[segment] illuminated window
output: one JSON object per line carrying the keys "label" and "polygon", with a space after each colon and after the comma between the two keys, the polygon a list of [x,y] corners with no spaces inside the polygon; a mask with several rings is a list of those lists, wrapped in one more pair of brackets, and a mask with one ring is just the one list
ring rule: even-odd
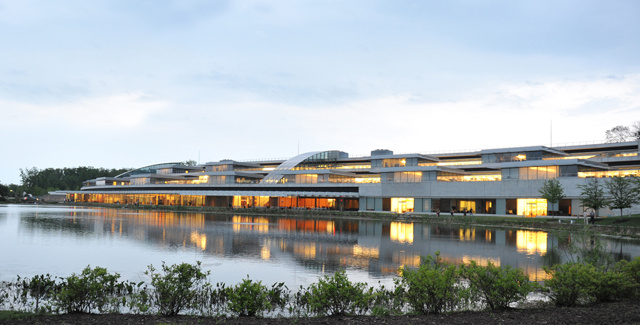
{"label": "illuminated window", "polygon": [[547,215],[547,199],[540,199],[536,198],[534,199],[517,199],[517,214],[522,215],[528,217],[543,216]]}
{"label": "illuminated window", "polygon": [[399,213],[412,212],[414,211],[414,199],[412,198],[391,198],[391,211]]}
{"label": "illuminated window", "polygon": [[[393,173],[393,179],[392,181],[396,183],[417,183],[422,181],[422,172],[397,172]],[[391,174],[390,172],[388,175]]]}

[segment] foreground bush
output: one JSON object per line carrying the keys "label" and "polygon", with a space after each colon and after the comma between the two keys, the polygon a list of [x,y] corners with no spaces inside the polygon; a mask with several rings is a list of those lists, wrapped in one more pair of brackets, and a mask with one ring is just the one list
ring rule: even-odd
{"label": "foreground bush", "polygon": [[627,274],[630,278],[634,280],[636,284],[640,284],[640,256],[630,261],[623,260],[619,262],[616,266],[616,270],[623,273]]}
{"label": "foreground bush", "polygon": [[441,259],[437,251],[435,257],[429,256],[423,258],[418,269],[414,270],[403,268],[401,271],[401,279],[396,281],[396,285],[399,289],[399,293],[403,296],[413,311],[424,314],[431,313],[439,313],[458,310],[462,308],[467,303],[469,295],[469,290],[462,287],[456,266],[452,264],[446,263]]}
{"label": "foreground bush", "polygon": [[[479,306],[494,309],[507,308],[510,304],[522,301],[537,285],[529,281],[521,269],[493,265],[481,266],[474,262],[459,267],[444,262],[437,253],[424,258],[418,269],[400,269],[401,277],[394,280],[395,287],[388,289],[383,286],[377,288],[349,281],[344,270],[323,277],[292,294],[282,282],[269,287],[248,278],[230,288],[219,282],[215,287],[206,281],[209,272],[203,272],[200,263],[192,264],[185,263],[168,266],[163,263],[160,272],[150,265],[146,273],[150,278],[150,283],[119,282],[119,274],[109,274],[105,268],[85,268],[82,273],[63,278],[40,275],[11,282],[0,283],[0,308],[31,312],[74,313],[108,313],[125,311],[131,313],[173,315],[185,313],[204,316],[287,316],[356,315],[366,314],[378,316],[400,315],[407,312],[436,313],[467,310]],[[607,302],[638,298],[640,257],[628,262],[623,260],[610,268],[590,264],[568,263],[544,269],[551,276],[545,281],[544,288],[551,300],[558,306],[571,306],[596,302]]]}
{"label": "foreground bush", "polygon": [[311,284],[303,293],[303,298],[300,303],[305,304],[307,309],[319,315],[334,315],[357,314],[362,314],[366,313],[370,305],[372,294],[372,289],[367,287],[365,283],[353,283],[348,279],[344,270],[339,270],[332,276],[324,276],[316,283]]}
{"label": "foreground bush", "polygon": [[460,271],[462,278],[468,280],[471,296],[474,301],[481,301],[488,306],[492,310],[508,308],[510,304],[526,300],[527,295],[535,289],[535,283],[531,282],[521,269],[514,269],[509,266],[496,266],[490,262],[485,266],[478,265],[475,261],[471,261],[469,265],[465,265],[461,266]]}
{"label": "foreground bush", "polygon": [[44,306],[39,302],[43,301],[47,301],[55,295],[59,288],[55,278],[48,274],[46,275],[36,275],[31,278],[24,278],[18,277],[17,282],[13,284],[16,294],[16,301],[19,301],[20,305],[37,313],[49,311],[51,306],[48,305]]}
{"label": "foreground bush", "polygon": [[227,289],[228,309],[238,316],[261,316],[266,312],[272,311],[276,308],[284,309],[289,297],[288,288],[282,283],[274,284],[270,290],[259,281],[254,282],[248,278],[235,286]]}
{"label": "foreground bush", "polygon": [[612,302],[632,299],[636,292],[637,284],[633,278],[630,275],[615,268],[608,271],[602,268],[596,270],[592,285],[589,289],[589,293],[593,301],[598,302]]}
{"label": "foreground bush", "polygon": [[150,301],[158,310],[160,314],[169,316],[177,314],[186,309],[197,308],[196,304],[198,293],[203,287],[209,285],[204,282],[209,272],[203,272],[201,266],[201,261],[193,265],[187,263],[175,264],[168,267],[163,261],[162,268],[162,273],[158,273],[154,267],[150,264],[146,273],[151,279],[151,284],[154,289],[152,292]]}
{"label": "foreground bush", "polygon": [[100,313],[105,312],[117,312],[122,302],[121,297],[128,291],[129,287],[127,283],[118,281],[120,275],[117,273],[113,274],[109,274],[106,268],[96,267],[92,269],[88,266],[78,275],[74,274],[65,278],[59,283],[57,292],[53,295],[53,304],[57,311],[62,311],[68,313],[88,313],[96,311]]}
{"label": "foreground bush", "polygon": [[564,307],[568,307],[591,302],[590,289],[594,284],[594,278],[598,275],[594,266],[590,264],[572,263],[559,264],[549,268],[545,268],[545,272],[552,277],[544,281],[548,296],[557,306]]}

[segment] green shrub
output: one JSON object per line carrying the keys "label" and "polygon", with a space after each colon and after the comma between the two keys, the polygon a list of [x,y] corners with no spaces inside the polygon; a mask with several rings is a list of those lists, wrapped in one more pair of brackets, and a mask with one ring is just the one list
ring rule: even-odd
{"label": "green shrub", "polygon": [[461,286],[457,269],[455,265],[444,263],[440,257],[437,251],[435,257],[429,256],[423,258],[421,264],[418,269],[414,270],[403,268],[401,271],[401,278],[396,280],[396,285],[411,309],[416,312],[425,314],[430,313],[439,313],[456,310],[464,306],[468,298],[469,291]]}
{"label": "green shrub", "polygon": [[640,256],[630,261],[622,260],[616,265],[616,269],[627,274],[631,278],[638,284],[640,284]]}
{"label": "green shrub", "polygon": [[362,314],[367,312],[369,308],[373,289],[367,287],[366,283],[353,283],[348,279],[344,270],[339,270],[332,276],[325,276],[320,278],[317,283],[311,284],[304,292],[304,298],[298,300],[305,305],[306,309],[318,315],[334,315],[357,314]]}
{"label": "green shrub", "polygon": [[460,267],[461,276],[469,282],[469,287],[471,295],[476,302],[478,297],[483,302],[492,310],[508,308],[511,303],[524,301],[529,293],[535,289],[535,284],[531,282],[521,269],[514,269],[509,266],[496,266],[490,262],[485,266],[478,265],[475,261],[471,261],[469,265],[464,265]]}
{"label": "green shrub", "polygon": [[199,291],[198,304],[203,310],[202,315],[217,315],[224,314],[226,311],[229,296],[229,292],[233,289],[231,288],[227,288],[225,283],[220,283],[220,282],[216,284],[215,288],[211,286],[208,286]]}
{"label": "green shrub", "polygon": [[163,261],[162,268],[162,273],[157,273],[155,268],[150,264],[145,274],[151,278],[151,284],[154,288],[151,295],[151,303],[157,308],[159,313],[163,315],[176,315],[180,312],[186,309],[196,308],[197,294],[204,287],[209,285],[204,281],[210,272],[203,272],[201,268],[201,262],[198,262],[194,265],[186,263],[176,264],[168,266]]}
{"label": "green shrub", "polygon": [[143,282],[136,283],[127,283],[127,291],[126,296],[123,297],[123,305],[125,305],[129,308],[129,312],[135,314],[144,314],[148,312],[151,308],[151,296],[148,289],[147,285]]}
{"label": "green shrub", "polygon": [[635,296],[638,284],[635,281],[629,274],[615,268],[608,271],[603,268],[599,268],[595,274],[592,285],[590,288],[589,293],[596,302],[609,302],[626,300],[631,299]]}
{"label": "green shrub", "polygon": [[261,281],[254,282],[247,277],[240,283],[233,287],[228,288],[228,299],[229,309],[238,316],[261,316],[266,311],[271,310],[271,301],[268,288],[261,283]]}
{"label": "green shrub", "polygon": [[267,292],[268,297],[271,307],[271,311],[275,310],[276,308],[284,311],[286,307],[290,301],[291,293],[287,286],[282,282],[273,284],[271,288]]}
{"label": "green shrub", "polygon": [[551,276],[551,278],[544,280],[549,298],[558,306],[574,306],[580,304],[592,302],[593,298],[591,294],[592,288],[595,284],[595,279],[598,275],[598,272],[594,266],[590,264],[574,263],[575,262],[555,265],[549,268],[545,267],[545,272]]}
{"label": "green shrub", "polygon": [[53,302],[58,311],[69,313],[88,313],[94,311],[102,312],[107,311],[118,311],[121,301],[120,296],[125,290],[125,285],[118,281],[120,274],[109,274],[106,268],[96,267],[92,269],[88,265],[80,275],[73,274],[67,278],[63,278],[60,284],[59,289],[54,296]]}
{"label": "green shrub", "polygon": [[400,293],[402,292],[396,288],[397,289],[391,290],[388,289],[382,285],[380,287],[374,290],[371,299],[372,303],[371,314],[374,316],[390,316],[401,315],[404,304],[403,297]]}
{"label": "green shrub", "polygon": [[48,275],[36,275],[31,278],[20,278],[19,276],[15,285],[17,295],[23,305],[27,305],[31,307],[30,309],[37,313],[44,312],[48,309],[40,304],[41,301],[50,299],[54,296],[58,288],[56,281],[51,275],[47,274]]}

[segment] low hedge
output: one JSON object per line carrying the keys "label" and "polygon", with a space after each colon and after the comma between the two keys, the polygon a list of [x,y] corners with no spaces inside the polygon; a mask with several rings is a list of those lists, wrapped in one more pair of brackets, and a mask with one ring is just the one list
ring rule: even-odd
{"label": "low hedge", "polygon": [[185,263],[168,266],[163,263],[161,271],[149,266],[146,274],[151,278],[149,282],[120,281],[120,275],[99,267],[92,268],[88,266],[80,273],[65,277],[54,277],[50,275],[37,275],[31,278],[21,278],[0,284],[0,309],[34,313],[123,313],[171,315],[184,314],[207,316],[289,316],[301,317],[328,315],[396,315],[406,313],[439,313],[468,310],[510,308],[525,300],[532,291],[544,292],[557,306],[571,306],[601,302],[639,299],[640,257],[630,261],[622,261],[607,269],[583,263],[560,264],[545,269],[550,277],[541,284],[529,281],[522,270],[493,264],[481,265],[474,261],[460,266],[445,262],[437,253],[423,258],[421,265],[415,269],[401,268],[399,278],[395,279],[393,288],[372,287],[365,283],[349,281],[344,269],[320,278],[317,282],[293,292],[282,283],[276,283],[269,287],[248,278],[233,286],[227,286],[223,283],[212,284],[206,281],[209,271],[203,271],[200,263],[192,264]]}

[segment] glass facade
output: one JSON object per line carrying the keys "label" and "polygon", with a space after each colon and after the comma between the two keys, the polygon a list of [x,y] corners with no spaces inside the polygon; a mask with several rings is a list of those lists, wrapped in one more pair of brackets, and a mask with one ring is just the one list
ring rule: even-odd
{"label": "glass facade", "polygon": [[517,199],[517,215],[522,215],[527,217],[546,216],[547,214],[547,199],[532,198],[527,199]]}
{"label": "glass facade", "polygon": [[390,211],[398,213],[413,212],[414,210],[414,199],[412,198],[391,198],[390,202],[391,204]]}
{"label": "glass facade", "polygon": [[[546,202],[537,199],[540,180],[558,179],[564,184],[575,186],[576,181],[567,178],[640,176],[640,164],[636,158],[640,149],[637,141],[627,143],[582,145],[552,148],[538,146],[453,153],[394,155],[391,150],[382,149],[372,151],[371,156],[351,157],[342,151],[319,151],[304,153],[286,160],[276,159],[239,162],[227,159],[199,166],[185,166],[179,163],[158,164],[137,169],[115,177],[103,177],[85,181],[83,189],[69,196],[82,201],[128,204],[196,205],[223,207],[252,207],[358,209],[376,211],[415,212],[475,210],[479,213],[504,213],[516,215],[546,215]],[[567,201],[554,208],[566,214],[578,209],[576,193],[569,193]],[[518,181],[501,184],[439,184],[439,182],[497,182]],[[183,196],[165,193],[203,193],[207,195]],[[343,199],[342,192],[350,192]],[[128,191],[140,194],[122,194]],[[243,196],[248,193],[261,196]]]}

